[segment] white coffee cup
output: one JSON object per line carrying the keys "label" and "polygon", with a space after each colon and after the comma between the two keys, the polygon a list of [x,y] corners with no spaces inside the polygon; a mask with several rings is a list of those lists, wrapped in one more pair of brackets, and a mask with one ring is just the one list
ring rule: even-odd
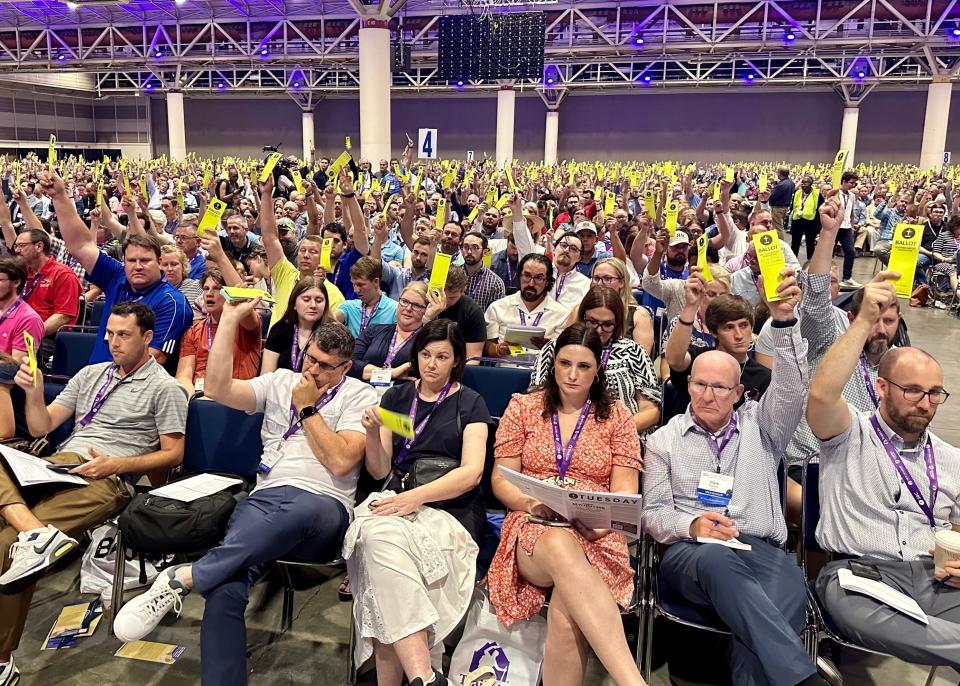
{"label": "white coffee cup", "polygon": [[935,570],[940,571],[944,569],[945,562],[950,561],[960,560],[960,532],[953,531],[952,529],[941,529],[936,532],[935,537],[935,545],[934,556]]}

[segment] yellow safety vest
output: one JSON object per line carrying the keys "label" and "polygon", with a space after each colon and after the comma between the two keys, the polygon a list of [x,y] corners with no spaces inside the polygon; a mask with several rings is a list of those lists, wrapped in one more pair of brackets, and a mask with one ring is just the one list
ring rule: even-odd
{"label": "yellow safety vest", "polygon": [[812,220],[815,218],[819,201],[819,189],[813,188],[807,197],[804,203],[802,199],[802,189],[798,188],[794,197],[793,206],[792,219],[797,220],[797,219]]}

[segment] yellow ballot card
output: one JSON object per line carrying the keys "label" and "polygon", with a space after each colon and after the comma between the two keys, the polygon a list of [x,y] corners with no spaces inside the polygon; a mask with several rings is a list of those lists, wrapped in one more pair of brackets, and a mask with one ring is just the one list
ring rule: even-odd
{"label": "yellow ballot card", "polygon": [[508,164],[504,169],[508,183],[509,189],[511,193],[516,193],[518,189],[513,176],[512,171]]}
{"label": "yellow ballot card", "polygon": [[292,172],[292,176],[297,192],[302,195],[306,192],[303,184],[303,180],[300,171],[295,168]]}
{"label": "yellow ballot card", "polygon": [[838,188],[841,181],[843,171],[848,152],[847,150],[839,150],[836,156],[832,170],[831,184],[834,189]]}
{"label": "yellow ballot card", "polygon": [[509,194],[505,193],[500,197],[494,205],[498,209],[502,209],[506,205],[510,198]]}
{"label": "yellow ballot card", "polygon": [[237,287],[225,287],[221,289],[221,293],[227,300],[232,301],[252,300],[259,297],[265,302],[274,303],[275,301],[271,294],[264,290],[255,288]]}
{"label": "yellow ballot card", "polygon": [[735,179],[735,169],[731,166],[727,166],[725,170],[725,180],[732,183]]}
{"label": "yellow ballot card", "polygon": [[484,266],[489,269],[492,263],[492,253],[489,249],[485,251],[482,259]]}
{"label": "yellow ballot card", "polygon": [[212,171],[209,166],[205,167],[202,179],[201,185],[202,189],[207,189],[212,181]]}
{"label": "yellow ballot card", "polygon": [[333,269],[331,261],[331,257],[333,240],[332,238],[324,238],[322,241],[321,253],[320,258],[320,263],[326,272],[330,273]]}
{"label": "yellow ballot card", "polygon": [[472,223],[476,218],[479,212],[479,205],[476,205],[466,217],[467,221]]}
{"label": "yellow ballot card", "polygon": [[785,260],[776,229],[755,234],[752,239],[754,244],[758,261],[763,278],[766,297],[766,301],[777,301],[781,299],[777,293],[777,287],[782,279],[781,272],[786,266]]}
{"label": "yellow ballot card", "polygon": [[56,160],[56,135],[51,134],[49,138],[48,151],[48,163],[49,171],[53,172],[55,166]]}
{"label": "yellow ballot card", "polygon": [[437,252],[434,257],[429,284],[430,289],[436,291],[442,291],[445,287],[447,277],[451,262],[452,256],[445,253]]}
{"label": "yellow ballot card", "polygon": [[721,189],[719,183],[712,183],[712,200],[715,202],[720,200],[721,193]]}
{"label": "yellow ballot card", "polygon": [[395,192],[388,197],[383,209],[382,216],[384,223],[388,223],[388,213],[390,207],[398,196]]}
{"label": "yellow ballot card", "polygon": [[442,197],[438,200],[437,207],[437,213],[435,219],[435,227],[438,229],[442,229],[445,222],[447,198]]}
{"label": "yellow ballot card", "polygon": [[23,331],[23,338],[28,356],[28,362],[34,386],[36,385],[37,379],[37,362],[35,340],[27,331]]}
{"label": "yellow ballot card", "polygon": [[492,184],[488,189],[486,194],[485,201],[488,206],[493,206],[496,202],[498,197],[498,193],[497,188]]}
{"label": "yellow ballot card", "polygon": [[132,197],[131,186],[130,188],[129,177],[126,172],[127,171],[122,171],[122,181],[124,189],[124,194],[128,197]]}
{"label": "yellow ballot card", "polygon": [[665,227],[668,233],[671,237],[676,233],[677,227],[679,208],[679,203],[675,200],[671,200],[668,204],[665,217]]}
{"label": "yellow ballot card", "polygon": [[509,351],[511,356],[517,356],[526,354],[526,349],[522,346],[510,344],[508,345]]}
{"label": "yellow ballot card", "polygon": [[612,215],[616,208],[616,194],[611,191],[608,191],[605,197],[604,202],[604,214],[608,216]]}
{"label": "yellow ballot card", "polygon": [[226,204],[220,200],[215,198],[210,201],[198,226],[197,235],[201,237],[209,230],[216,235],[220,220],[226,208]]}
{"label": "yellow ballot card", "polygon": [[276,165],[282,157],[282,154],[278,152],[274,152],[269,155],[259,176],[259,182],[264,183],[268,180]]}
{"label": "yellow ballot card", "polygon": [[708,267],[707,256],[707,252],[709,239],[706,234],[701,234],[697,239],[697,265],[703,269],[701,273],[706,283],[709,283],[713,281],[713,277]]}
{"label": "yellow ballot card", "polygon": [[104,182],[102,177],[98,183],[96,199],[96,203],[98,208],[102,205],[104,193]]}
{"label": "yellow ballot card", "polygon": [[644,204],[648,216],[652,219],[654,218],[656,213],[654,197],[654,191],[648,189],[643,192]]}
{"label": "yellow ballot card", "polygon": [[408,415],[388,410],[381,407],[379,410],[381,420],[386,427],[396,434],[406,438],[414,438],[414,427],[413,422]]}
{"label": "yellow ballot card", "polygon": [[120,657],[164,664],[173,664],[185,652],[185,646],[166,644],[144,641],[132,641],[123,644],[114,655]]}
{"label": "yellow ballot card", "polygon": [[758,192],[762,193],[766,192],[768,187],[768,180],[766,174],[761,174],[759,178],[758,185]]}
{"label": "yellow ballot card", "polygon": [[350,150],[352,149],[351,140],[350,136],[346,136],[345,139],[345,149],[349,151]]}
{"label": "yellow ballot card", "polygon": [[895,228],[888,267],[890,271],[897,272],[900,276],[894,283],[897,296],[909,298],[913,290],[913,285],[921,238],[923,234],[923,226],[900,223]]}

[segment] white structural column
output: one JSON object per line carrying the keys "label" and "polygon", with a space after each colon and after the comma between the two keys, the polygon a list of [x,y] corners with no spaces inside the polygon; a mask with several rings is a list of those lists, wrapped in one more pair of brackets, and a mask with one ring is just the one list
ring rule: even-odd
{"label": "white structural column", "polygon": [[370,160],[375,169],[381,159],[389,160],[391,156],[391,86],[390,33],[387,20],[365,18],[359,33],[359,71],[361,156]]}
{"label": "white structural column", "polygon": [[845,166],[849,168],[853,166],[855,158],[857,139],[859,112],[859,106],[846,106],[843,110],[843,115],[839,149],[848,151],[848,155],[846,159]]}
{"label": "white structural column", "polygon": [[555,164],[557,160],[558,148],[559,113],[556,107],[548,109],[546,114],[545,131],[544,164],[551,165]]}
{"label": "white structural column", "polygon": [[928,87],[928,91],[921,151],[919,164],[922,170],[940,167],[943,163],[943,158],[946,144],[947,128],[952,91],[952,85],[947,77],[935,77]]}
{"label": "white structural column", "polygon": [[516,94],[512,83],[502,83],[498,92],[497,101],[496,142],[496,162],[499,168],[513,161],[515,104]]}
{"label": "white structural column", "polygon": [[185,129],[184,114],[183,93],[179,91],[167,91],[166,96],[169,156],[172,161],[183,161],[186,156]]}
{"label": "white structural column", "polygon": [[302,134],[303,154],[302,159],[312,163],[313,160],[312,153],[315,147],[314,113],[311,109],[310,111],[302,111]]}

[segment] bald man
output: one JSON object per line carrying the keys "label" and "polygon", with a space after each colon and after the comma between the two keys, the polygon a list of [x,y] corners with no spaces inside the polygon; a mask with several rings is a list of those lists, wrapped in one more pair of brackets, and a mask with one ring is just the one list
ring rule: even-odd
{"label": "bald man", "polygon": [[735,636],[731,656],[731,675],[735,685],[820,686],[825,684],[798,637],[806,622],[805,578],[793,559],[780,548],[788,533],[782,512],[777,471],[786,447],[800,420],[807,383],[807,345],[800,335],[793,309],[801,292],[789,268],[777,289],[781,299],[769,303],[776,343],[770,386],[759,401],[748,399],[735,409],[743,393],[739,361],[724,351],[708,351],[694,360],[688,384],[691,401],[685,413],[677,416],[648,439],[643,476],[643,520],[647,531],[659,542],[669,545],[661,560],[659,582],[662,592],[682,596],[686,602],[717,614]]}
{"label": "bald man", "polygon": [[[889,280],[866,284],[857,317],[822,359],[812,383],[806,415],[810,427],[820,444],[820,493],[821,515],[816,534],[819,544],[836,558],[823,569],[817,580],[817,594],[843,636],[860,645],[896,656],[911,663],[960,667],[960,562],[948,562],[943,571],[935,571],[930,554],[938,530],[960,531],[960,451],[933,434],[928,428],[940,404],[947,399],[940,364],[924,351],[910,347],[892,349],[880,359],[876,384],[877,410],[861,411],[843,396],[845,381],[855,374],[860,356],[896,297]],[[840,572],[880,577],[881,581],[914,599],[930,621],[925,625],[867,596],[842,589]]]}

